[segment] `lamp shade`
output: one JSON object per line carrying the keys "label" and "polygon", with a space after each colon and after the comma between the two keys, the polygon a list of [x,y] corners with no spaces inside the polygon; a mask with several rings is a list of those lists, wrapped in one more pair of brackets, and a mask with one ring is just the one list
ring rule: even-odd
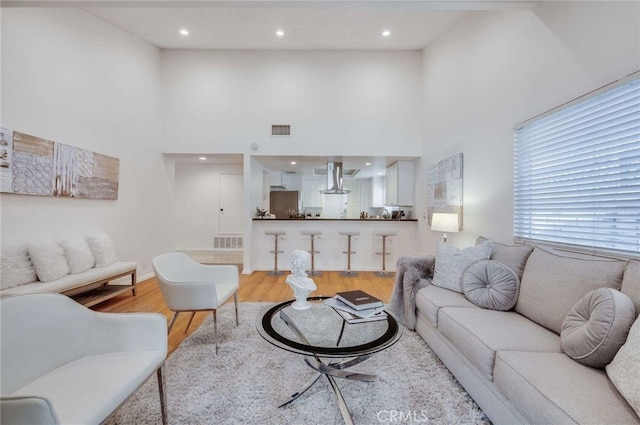
{"label": "lamp shade", "polygon": [[458,232],[459,226],[458,214],[454,213],[433,213],[432,218],[431,226],[431,230],[435,231],[448,232]]}

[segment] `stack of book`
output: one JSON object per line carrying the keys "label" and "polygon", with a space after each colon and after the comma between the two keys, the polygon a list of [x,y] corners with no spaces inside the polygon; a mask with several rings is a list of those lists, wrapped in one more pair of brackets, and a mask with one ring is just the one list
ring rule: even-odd
{"label": "stack of book", "polygon": [[330,306],[350,324],[382,320],[386,320],[387,315],[384,311],[384,305],[382,301],[360,290],[353,290],[355,291],[340,292],[333,298],[326,299],[324,303]]}

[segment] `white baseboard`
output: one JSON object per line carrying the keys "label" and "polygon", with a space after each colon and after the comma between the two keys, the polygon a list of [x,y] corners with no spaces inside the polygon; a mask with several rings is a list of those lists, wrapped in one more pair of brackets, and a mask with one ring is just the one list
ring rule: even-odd
{"label": "white baseboard", "polygon": [[155,275],[153,272],[142,275],[137,275],[137,283],[140,283],[147,280],[151,279],[155,277]]}

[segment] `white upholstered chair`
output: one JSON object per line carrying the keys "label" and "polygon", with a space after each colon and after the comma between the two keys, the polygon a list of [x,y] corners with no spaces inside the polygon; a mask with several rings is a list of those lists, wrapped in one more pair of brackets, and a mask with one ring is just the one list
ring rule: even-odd
{"label": "white upholstered chair", "polygon": [[168,308],[174,312],[173,316],[168,327],[169,334],[179,314],[186,311],[193,312],[185,330],[186,333],[197,311],[212,311],[214,322],[214,339],[216,355],[218,350],[217,339],[217,319],[216,312],[233,294],[235,305],[236,326],[238,323],[238,308],[237,291],[239,284],[239,274],[237,266],[227,265],[204,265],[192,260],[187,254],[175,252],[158,255],[152,262],[154,271],[163,296]]}
{"label": "white upholstered chair", "polygon": [[166,425],[166,398],[164,386],[163,367],[167,352],[166,318],[160,314],[148,313],[102,313],[93,311],[62,295],[56,294],[31,294],[5,298],[0,301],[1,331],[0,366],[2,371],[1,380],[0,422],[4,425],[21,424],[98,424],[103,422],[156,371],[159,385],[162,420]]}

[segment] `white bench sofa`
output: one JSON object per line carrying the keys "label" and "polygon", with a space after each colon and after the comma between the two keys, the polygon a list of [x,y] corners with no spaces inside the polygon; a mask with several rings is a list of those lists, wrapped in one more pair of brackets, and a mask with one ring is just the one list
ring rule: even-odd
{"label": "white bench sofa", "polygon": [[167,423],[163,367],[167,352],[166,317],[155,313],[101,313],[90,310],[59,294],[31,294],[0,299],[2,330],[0,337],[0,367],[2,371],[0,378],[0,422],[4,425],[52,425],[56,424],[89,425],[103,423],[144,383],[155,373],[158,379],[163,424]]}
{"label": "white bench sofa", "polygon": [[[17,295],[44,293],[60,293],[71,297],[87,307],[91,306],[130,290],[136,295],[137,278],[136,273],[137,263],[128,261],[119,261],[110,238],[104,232],[93,232],[86,235],[74,235],[56,240],[49,238],[37,240],[22,245],[2,247],[2,267],[0,275],[0,298]],[[112,281],[129,276],[130,284],[108,284]]]}
{"label": "white bench sofa", "polygon": [[[599,288],[619,290],[627,301],[627,315],[634,324],[627,340],[631,345],[620,348],[624,357],[637,352],[640,328],[640,260],[620,261],[531,247],[494,244],[489,259],[505,264],[520,277],[520,288],[515,294],[517,301],[506,311],[478,307],[463,293],[434,285],[434,269],[438,268],[438,256],[402,257],[398,260],[396,284],[390,305],[392,313],[423,338],[494,424],[639,424],[640,392],[636,390],[638,383],[631,383],[632,391],[626,387],[640,371],[638,360],[630,366],[636,374],[622,373],[626,392],[623,396],[609,374],[609,368],[618,358],[604,368],[584,365],[568,355],[561,332],[565,319],[574,305]],[[607,323],[594,315],[584,322],[585,327]],[[609,343],[602,342],[589,355]],[[634,401],[634,408],[627,402],[626,397]]]}

